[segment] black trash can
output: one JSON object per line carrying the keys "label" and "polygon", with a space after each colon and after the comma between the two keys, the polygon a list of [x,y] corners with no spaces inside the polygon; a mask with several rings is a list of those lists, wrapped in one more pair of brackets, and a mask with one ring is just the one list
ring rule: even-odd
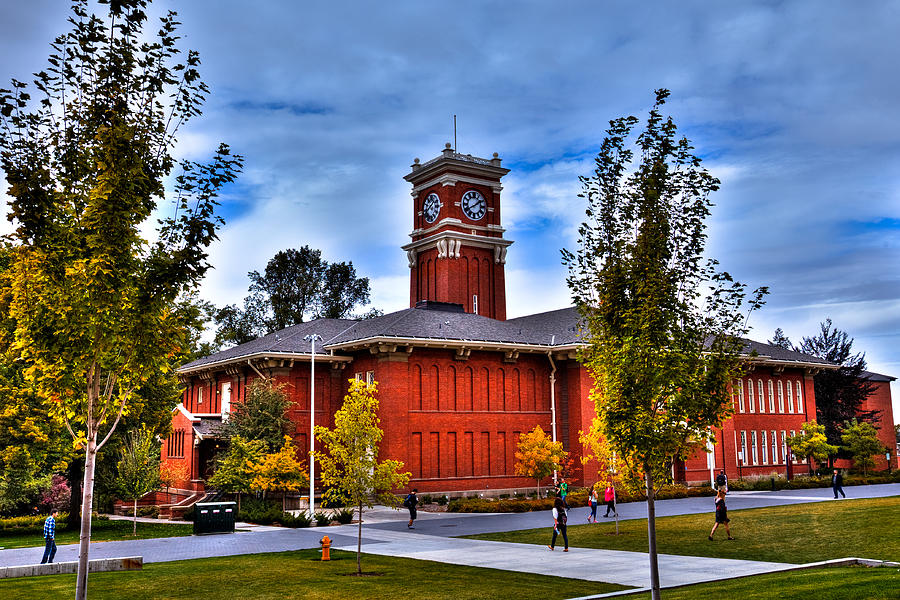
{"label": "black trash can", "polygon": [[194,534],[225,533],[232,533],[235,529],[235,520],[236,502],[209,502],[207,503],[198,503],[194,505],[194,513],[193,530]]}

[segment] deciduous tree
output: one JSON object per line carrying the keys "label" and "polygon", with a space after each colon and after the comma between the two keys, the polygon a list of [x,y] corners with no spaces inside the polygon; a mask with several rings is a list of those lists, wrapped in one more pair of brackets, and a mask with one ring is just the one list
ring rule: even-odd
{"label": "deciduous tree", "polygon": [[123,415],[130,409],[133,394],[154,374],[165,373],[179,350],[183,327],[173,315],[176,298],[195,287],[208,268],[206,250],[222,220],[215,213],[219,189],[234,179],[242,162],[223,144],[208,165],[185,161],[176,179],[173,211],[159,223],[156,243],[146,241],[146,224],[165,195],[164,182],[176,166],[172,153],[178,129],[199,113],[208,89],[199,77],[197,53],[179,51],[176,14],[165,15],[156,34],[145,31],[147,0],[110,1],[106,18],[91,14],[87,0],[73,0],[70,31],[54,40],[48,70],[37,73],[32,87],[39,96],[33,100],[29,85],[13,79],[11,90],[0,90],[0,163],[9,185],[9,218],[15,222],[10,315],[16,324],[14,350],[26,366],[25,375],[43,397],[54,403],[54,414],[63,420],[85,457],[79,563],[75,599],[85,599],[96,452],[106,444]]}
{"label": "deciduous tree", "polygon": [[132,430],[126,438],[119,456],[115,486],[123,499],[133,499],[133,535],[136,536],[137,508],[138,500],[145,495],[157,489],[160,484],[160,454],[154,435],[148,430],[143,428]]}
{"label": "deciduous tree", "polygon": [[[802,423],[800,432],[793,436],[788,436],[786,442],[794,454],[803,459],[812,459],[818,462],[823,463],[838,450],[837,446],[829,444],[825,432],[825,427],[814,421]],[[812,465],[810,461],[809,469],[812,473]]]}
{"label": "deciduous tree", "polygon": [[262,442],[269,452],[274,452],[283,446],[284,437],[288,432],[291,422],[287,415],[291,402],[284,390],[284,384],[276,384],[273,380],[266,378],[257,378],[247,388],[244,401],[233,403],[229,417],[218,429],[226,437],[241,437],[247,440],[257,440]]}
{"label": "deciduous tree", "polygon": [[209,487],[238,495],[238,511],[240,511],[241,494],[251,492],[253,488],[254,466],[261,463],[266,453],[266,447],[263,441],[257,440],[248,440],[238,436],[230,438],[228,452],[218,458],[215,472],[208,482]]}
{"label": "deciduous tree", "polygon": [[353,379],[342,406],[335,414],[333,430],[316,425],[315,435],[325,448],[325,452],[315,452],[315,458],[319,463],[322,483],[325,488],[325,499],[339,501],[345,497],[358,509],[359,519],[357,561],[357,575],[361,574],[361,540],[363,507],[373,507],[373,500],[387,506],[397,506],[399,502],[393,491],[407,485],[411,476],[410,472],[400,473],[404,463],[393,460],[378,461],[379,445],[383,436],[378,415],[377,385]]}
{"label": "deciduous tree", "polygon": [[855,419],[845,422],[841,435],[843,449],[847,451],[852,457],[856,467],[862,467],[867,476],[867,469],[875,466],[874,455],[883,453],[887,450],[878,437],[878,430],[869,423]]}
{"label": "deciduous tree", "polygon": [[[647,498],[652,597],[659,598],[659,579],[656,550],[654,498],[658,477],[666,472],[665,464],[711,438],[711,427],[720,426],[730,411],[728,386],[740,370],[741,335],[746,334],[746,288],[727,273],[717,271],[716,261],[703,262],[706,217],[710,214],[710,193],[719,188],[719,181],[703,168],[688,139],[678,137],[674,121],[660,113],[669,91],[659,90],[645,127],[634,141],[636,152],[630,144],[637,117],[613,119],[596,161],[594,176],[582,178],[582,197],[588,201],[587,218],[580,227],[578,251],[562,253],[569,270],[568,284],[583,320],[583,337],[588,346],[579,356],[596,383],[591,392],[607,443],[626,461],[637,465],[643,473]],[[749,308],[760,306],[764,288],[753,293]]]}
{"label": "deciduous tree", "polygon": [[514,455],[516,459],[515,474],[536,479],[536,485],[539,493],[541,480],[551,475],[555,471],[560,470],[563,462],[568,454],[563,448],[562,441],[553,442],[547,435],[540,426],[535,426],[532,431],[521,433],[518,442],[518,448]]}
{"label": "deciduous tree", "polygon": [[259,490],[265,492],[276,491],[282,493],[282,510],[285,510],[285,493],[296,491],[309,484],[309,478],[304,464],[297,459],[297,450],[293,444],[290,436],[284,435],[282,449],[272,453],[265,454],[260,461],[253,465],[253,478],[251,484],[252,489]]}

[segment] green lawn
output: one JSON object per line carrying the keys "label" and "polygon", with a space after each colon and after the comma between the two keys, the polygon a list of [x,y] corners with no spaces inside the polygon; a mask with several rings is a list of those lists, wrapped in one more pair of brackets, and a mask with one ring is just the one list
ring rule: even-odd
{"label": "green lawn", "polygon": [[[405,598],[444,600],[509,598],[551,600],[628,589],[622,586],[561,578],[373,555],[363,555],[363,571],[371,576],[356,577],[356,554],[335,550],[332,562],[322,562],[316,549],[294,552],[262,554],[150,564],[139,572],[96,573],[89,576],[89,596],[92,600],[103,599],[128,600],[201,598],[205,599],[252,600],[299,598],[310,600],[367,600]],[[75,575],[55,576],[0,580],[0,597],[20,600],[70,597],[74,589]]]}
{"label": "green lawn", "polygon": [[[104,520],[93,519],[91,541],[108,541],[132,539],[140,539],[183,536],[192,535],[193,531],[193,524],[179,525],[164,523],[146,523],[138,522],[137,527],[137,538],[132,536],[133,525],[131,521],[115,520]],[[44,546],[44,540],[41,533],[6,535],[0,530],[0,548],[18,548]],[[78,543],[79,539],[79,532],[57,529],[56,536],[58,545]]]}
{"label": "green lawn", "polygon": [[[879,568],[851,567],[815,569],[786,573],[765,575],[662,590],[661,596],[666,600],[699,600],[740,598],[740,600],[769,600],[775,598],[782,600],[897,600],[900,596],[900,573],[897,569]],[[649,593],[624,596],[629,600],[646,600],[650,598]]]}
{"label": "green lawn", "polygon": [[[900,561],[900,536],[898,532],[900,497],[819,502],[764,508],[729,511],[735,541],[725,541],[725,531],[720,527],[713,542],[706,540],[713,523],[712,513],[657,518],[658,549],[659,553],[795,563],[806,563],[842,557],[856,557]],[[647,519],[620,521],[620,536],[614,535],[614,522],[608,520],[598,524],[571,525],[567,528],[571,546],[647,552]],[[537,544],[548,544],[552,531],[548,528],[469,536],[478,539]]]}

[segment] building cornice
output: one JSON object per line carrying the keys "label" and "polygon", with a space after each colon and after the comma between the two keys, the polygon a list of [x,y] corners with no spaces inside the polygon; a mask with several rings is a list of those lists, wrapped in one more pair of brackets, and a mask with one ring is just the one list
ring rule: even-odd
{"label": "building cornice", "polygon": [[[250,367],[265,368],[292,367],[294,362],[310,362],[312,353],[297,353],[264,351],[266,352],[257,352],[207,363],[193,367],[183,367],[176,370],[177,374],[182,376],[189,375],[197,375],[201,373],[220,370],[227,366],[245,364]],[[316,353],[316,362],[342,363],[351,362],[353,357]],[[281,364],[259,364],[262,363],[270,363],[274,361]]]}

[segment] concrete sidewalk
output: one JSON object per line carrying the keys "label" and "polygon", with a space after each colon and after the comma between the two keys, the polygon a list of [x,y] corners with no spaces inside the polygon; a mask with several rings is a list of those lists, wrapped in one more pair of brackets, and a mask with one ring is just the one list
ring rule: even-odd
{"label": "concrete sidewalk", "polygon": [[[511,514],[468,514],[419,512],[415,530],[407,530],[405,509],[374,508],[364,514],[363,535],[364,552],[368,553],[566,577],[640,587],[649,585],[649,557],[643,553],[575,548],[566,553],[541,546],[463,539],[454,536],[545,527],[549,532],[552,521],[548,511]],[[294,529],[255,526],[251,530],[228,534],[92,543],[91,559],[142,555],[145,563],[318,548],[320,538],[327,533],[335,548],[356,551],[357,524],[322,528]],[[790,569],[796,566],[788,564],[681,556],[659,555],[662,586],[673,586]],[[771,492],[735,492],[729,495],[730,510],[816,501],[834,501],[830,488]],[[656,503],[658,516],[705,513],[713,514],[712,497],[660,501]],[[0,567],[29,564],[40,560],[43,547],[0,550]],[[849,498],[869,498],[900,495],[900,484],[846,487]],[[642,503],[619,504],[620,519],[646,518],[646,505]],[[57,561],[77,560],[78,546],[74,544],[59,547]],[[586,522],[588,507],[574,507],[569,514],[569,524]]]}

